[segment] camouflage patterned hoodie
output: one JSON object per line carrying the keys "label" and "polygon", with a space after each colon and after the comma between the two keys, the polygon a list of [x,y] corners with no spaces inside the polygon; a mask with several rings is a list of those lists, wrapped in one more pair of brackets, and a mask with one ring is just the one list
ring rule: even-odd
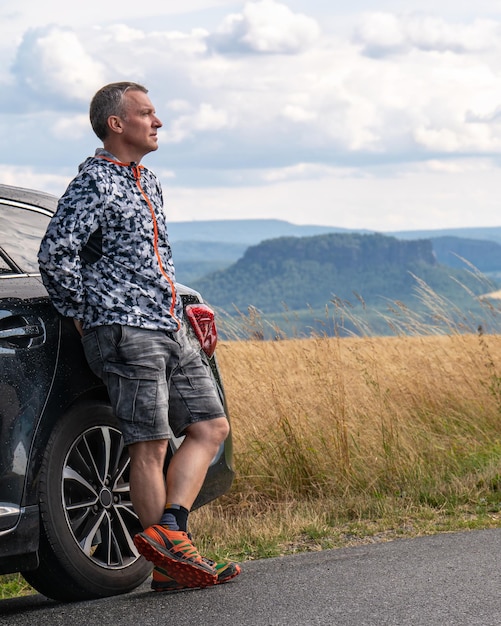
{"label": "camouflage patterned hoodie", "polygon": [[57,210],[50,222],[40,247],[38,258],[43,282],[56,309],[63,315],[81,320],[84,329],[114,323],[151,329],[178,330],[182,313],[182,304],[176,292],[174,267],[168,238],[160,183],[153,173],[141,165],[120,162],[105,150],[99,149],[80,166],[78,174],[69,185],[59,202]]}

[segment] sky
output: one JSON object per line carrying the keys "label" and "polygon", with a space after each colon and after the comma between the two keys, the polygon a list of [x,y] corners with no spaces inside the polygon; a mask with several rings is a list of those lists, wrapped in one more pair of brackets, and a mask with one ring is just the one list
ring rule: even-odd
{"label": "sky", "polygon": [[162,181],[168,218],[172,221],[269,218],[292,222],[385,232],[408,230],[500,226],[501,130],[501,0],[350,0],[150,0],[146,3],[91,0],[70,9],[66,0],[24,0],[0,5],[0,183],[33,188],[61,195],[82,161],[101,145],[89,126],[88,107],[93,94],[106,83],[129,79],[144,84],[162,122],[158,150],[142,160]]}

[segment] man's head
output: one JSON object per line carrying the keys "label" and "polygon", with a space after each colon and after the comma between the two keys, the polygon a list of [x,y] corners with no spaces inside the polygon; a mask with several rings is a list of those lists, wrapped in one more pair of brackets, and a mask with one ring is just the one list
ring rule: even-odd
{"label": "man's head", "polygon": [[157,131],[162,125],[148,96],[148,90],[142,85],[132,82],[117,82],[102,87],[94,96],[90,105],[90,119],[92,127],[98,138],[102,140],[105,147],[118,157],[124,160],[133,160],[138,162],[147,153],[157,149]]}
{"label": "man's head", "polygon": [[124,117],[125,112],[124,101],[124,94],[131,90],[141,91],[147,95],[148,91],[144,86],[137,83],[131,82],[117,82],[102,87],[94,96],[90,105],[90,122],[95,133],[100,140],[104,141],[109,133],[108,120],[110,116]]}

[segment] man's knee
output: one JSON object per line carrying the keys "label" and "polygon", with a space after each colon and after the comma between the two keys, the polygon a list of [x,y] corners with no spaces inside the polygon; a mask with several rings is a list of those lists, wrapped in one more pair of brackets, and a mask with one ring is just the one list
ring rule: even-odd
{"label": "man's knee", "polygon": [[147,441],[137,442],[128,446],[129,455],[132,463],[135,466],[155,466],[163,467],[167,451],[168,440],[154,440],[152,441]]}
{"label": "man's knee", "polygon": [[200,421],[193,424],[187,429],[186,434],[198,439],[209,440],[218,445],[224,441],[228,437],[230,430],[229,424],[227,418],[224,416],[212,419]]}
{"label": "man's knee", "polygon": [[229,423],[225,415],[213,421],[218,423],[214,425],[218,430],[219,438],[221,443],[228,437],[230,430]]}

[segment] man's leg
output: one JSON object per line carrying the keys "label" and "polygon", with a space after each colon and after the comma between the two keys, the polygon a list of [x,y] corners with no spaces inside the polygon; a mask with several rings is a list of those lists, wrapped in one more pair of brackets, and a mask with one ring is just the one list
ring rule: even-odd
{"label": "man's leg", "polygon": [[[155,480],[155,495],[148,496],[137,493],[143,484],[139,478],[139,483],[130,491],[134,493],[133,503],[136,508],[136,499],[142,508],[140,519],[149,520],[156,516],[155,522],[142,532],[135,536],[134,541],[141,554],[161,568],[181,586],[188,587],[202,587],[218,583],[218,573],[213,564],[200,555],[185,531],[177,530],[159,524],[161,513],[159,515],[159,481]],[[190,510],[207,474],[207,470],[218,449],[229,433],[229,425],[225,416],[214,419],[192,423],[186,430],[185,438],[169,464],[167,475],[167,491],[163,491],[163,505],[169,498],[170,503]],[[147,445],[134,449],[135,443],[132,452],[134,460],[132,473],[141,469],[145,471],[153,467],[158,475],[160,455],[151,463],[144,458],[149,449]],[[144,475],[145,487],[148,478]],[[143,454],[135,454],[139,449]]]}
{"label": "man's leg", "polygon": [[166,501],[180,505],[190,510],[201,488],[206,476],[209,465],[229,433],[229,424],[225,416],[211,420],[196,422],[187,428],[185,439],[171,460],[167,474]]}
{"label": "man's leg", "polygon": [[[189,510],[201,487],[209,465],[216,454],[220,445],[228,435],[229,425],[225,416],[204,422],[199,422],[194,424],[187,429],[187,434],[183,443],[170,462],[167,477],[167,494],[168,502],[173,503],[181,502],[183,507]],[[154,591],[166,592],[184,589],[188,586],[179,582],[162,567],[156,567],[153,572],[153,576],[151,586]],[[203,561],[214,568],[216,576],[215,584],[220,584],[228,582],[240,574],[241,570],[238,564],[230,561],[226,561],[217,563],[203,557]],[[187,530],[185,525],[181,530]],[[173,514],[177,512],[171,509]]]}
{"label": "man's leg", "polygon": [[139,442],[129,446],[129,455],[131,460],[130,477],[130,489],[132,502],[143,528],[158,524],[163,513],[167,501],[175,503],[190,510],[201,488],[211,461],[228,435],[229,427],[226,417],[221,417],[212,420],[194,423],[187,429],[185,438],[169,465],[167,475],[167,486],[164,478],[163,471],[168,442],[167,440]]}
{"label": "man's leg", "polygon": [[131,462],[130,469],[130,494],[134,509],[144,529],[158,523],[164,511],[166,500],[166,489],[163,471],[165,458],[167,450],[168,440],[157,440],[141,442],[130,445],[128,449]]}

